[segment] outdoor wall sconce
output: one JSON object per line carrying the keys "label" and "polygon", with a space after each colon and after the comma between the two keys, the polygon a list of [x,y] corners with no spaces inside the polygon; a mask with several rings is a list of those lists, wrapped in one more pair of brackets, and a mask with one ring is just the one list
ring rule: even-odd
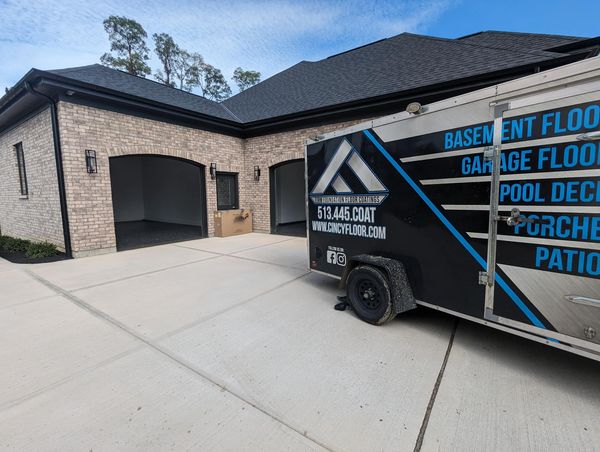
{"label": "outdoor wall sconce", "polygon": [[257,165],[255,165],[254,168],[254,179],[255,181],[259,181],[261,172],[260,169],[261,168]]}
{"label": "outdoor wall sconce", "polygon": [[87,173],[89,174],[93,174],[98,172],[96,153],[96,151],[94,150],[85,150],[85,158]]}
{"label": "outdoor wall sconce", "polygon": [[210,170],[209,168],[211,179],[214,180],[215,180],[217,175],[217,168],[216,163],[211,163],[210,166]]}

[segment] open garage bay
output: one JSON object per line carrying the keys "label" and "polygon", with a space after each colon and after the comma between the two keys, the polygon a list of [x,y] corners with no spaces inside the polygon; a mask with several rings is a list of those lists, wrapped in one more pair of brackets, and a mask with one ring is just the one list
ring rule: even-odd
{"label": "open garage bay", "polygon": [[206,236],[206,200],[204,170],[202,166],[189,161],[162,156],[146,155],[128,156],[110,158],[111,185],[117,249],[122,250],[199,238]]}

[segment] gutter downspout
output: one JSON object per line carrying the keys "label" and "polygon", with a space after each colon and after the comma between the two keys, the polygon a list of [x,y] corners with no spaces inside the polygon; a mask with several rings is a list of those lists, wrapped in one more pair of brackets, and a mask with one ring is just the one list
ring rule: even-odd
{"label": "gutter downspout", "polygon": [[60,141],[59,128],[56,102],[50,97],[40,92],[35,90],[29,82],[25,82],[26,90],[34,96],[42,97],[47,101],[50,106],[54,147],[58,184],[62,223],[63,233],[64,239],[65,253],[68,257],[72,257],[70,229],[68,214],[63,165],[62,152]]}

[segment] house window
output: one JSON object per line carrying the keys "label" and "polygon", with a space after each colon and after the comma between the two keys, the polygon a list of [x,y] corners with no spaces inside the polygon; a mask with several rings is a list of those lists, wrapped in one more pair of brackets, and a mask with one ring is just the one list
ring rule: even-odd
{"label": "house window", "polygon": [[28,196],[28,189],[26,172],[24,156],[22,143],[19,143],[14,146],[16,155],[19,175],[20,189],[21,196],[24,197]]}
{"label": "house window", "polygon": [[235,173],[226,173],[218,172],[216,179],[217,201],[217,209],[222,210],[239,209],[238,183],[238,175]]}

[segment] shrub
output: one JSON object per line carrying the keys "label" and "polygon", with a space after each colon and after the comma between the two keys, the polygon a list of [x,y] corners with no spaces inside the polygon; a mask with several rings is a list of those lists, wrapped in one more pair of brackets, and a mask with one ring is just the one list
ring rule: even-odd
{"label": "shrub", "polygon": [[27,240],[19,239],[7,236],[2,236],[2,250],[9,254],[13,254],[19,252],[26,252],[28,247],[31,243]]}
{"label": "shrub", "polygon": [[33,259],[39,258],[43,258],[56,255],[58,253],[57,249],[55,245],[47,242],[40,242],[36,243],[29,243],[26,250],[26,257]]}

